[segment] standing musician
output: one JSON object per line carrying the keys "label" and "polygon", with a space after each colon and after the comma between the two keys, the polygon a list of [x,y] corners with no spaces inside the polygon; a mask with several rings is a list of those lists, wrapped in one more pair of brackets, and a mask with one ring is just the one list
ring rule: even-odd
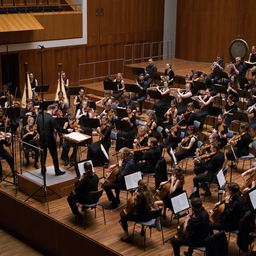
{"label": "standing musician", "polygon": [[77,112],[80,107],[81,102],[86,98],[84,94],[84,89],[80,89],[79,93],[74,99],[74,105],[76,106],[76,110],[75,113]]}
{"label": "standing musician", "polygon": [[157,126],[157,118],[155,113],[152,109],[152,111],[149,111],[148,116],[149,121],[148,121],[146,125],[148,129],[150,135],[151,131],[152,130],[156,130]]}
{"label": "standing musician", "polygon": [[0,93],[0,99],[4,99],[4,103],[5,102],[7,101],[7,97],[8,97],[10,93],[7,85],[3,85],[2,87],[2,91]]}
{"label": "standing musician", "polygon": [[[243,123],[241,124],[240,125],[240,134],[233,138],[229,141],[229,144],[232,144],[237,147],[234,151],[237,157],[245,156],[249,154],[249,145],[251,141],[251,138],[248,132],[249,130],[249,124],[247,123]],[[223,165],[223,169],[226,165],[227,167],[228,160],[235,160],[232,150],[231,150],[225,153],[225,161]]]}
{"label": "standing musician", "polygon": [[100,122],[101,120],[101,126],[96,128],[99,135],[99,141],[96,142],[88,146],[88,151],[87,158],[88,160],[92,160],[94,166],[99,166],[105,163],[106,161],[106,159],[101,149],[101,145],[103,146],[107,153],[108,153],[111,143],[110,137],[111,131],[111,129],[108,117],[106,116],[102,116]]}
{"label": "standing musician", "polygon": [[193,156],[195,151],[196,151],[197,145],[197,139],[196,132],[197,134],[196,128],[192,125],[187,127],[187,135],[178,145],[178,146],[181,150],[175,153],[175,156],[177,160],[177,163],[183,159],[184,159],[189,156]]}
{"label": "standing musician", "polygon": [[23,109],[20,114],[19,119],[23,119],[24,116],[31,116],[35,114],[35,111],[33,107],[33,103],[32,99],[27,99],[26,102],[26,108]]}
{"label": "standing musician", "polygon": [[194,117],[195,113],[194,110],[194,106],[193,102],[191,102],[187,104],[187,111],[185,113],[181,114],[182,121],[181,121],[180,125],[187,125],[185,126],[193,125]]}
{"label": "standing musician", "polygon": [[[108,199],[111,203],[109,206],[105,207],[105,209],[113,209],[117,208],[117,207],[120,202],[119,193],[120,195],[120,190],[125,190],[126,188],[125,183],[124,176],[133,173],[135,170],[135,163],[133,159],[129,148],[125,147],[121,149],[120,148],[121,158],[123,159],[119,160],[119,164],[109,166],[109,170],[111,170],[116,173],[115,174],[114,181],[112,181],[108,182],[108,178],[106,184],[104,184],[104,189],[106,192]],[[114,195],[112,191],[112,189],[115,189],[116,198]]]}
{"label": "standing musician", "polygon": [[67,101],[66,103],[63,95],[63,93],[64,92],[60,91],[58,93],[58,98],[56,100],[57,104],[58,103],[60,111],[64,114],[63,115],[64,117],[67,113],[68,105]]}
{"label": "standing musician", "polygon": [[193,255],[193,251],[192,247],[204,247],[207,240],[210,235],[209,228],[209,216],[207,212],[202,205],[202,202],[200,198],[194,197],[196,198],[191,199],[191,203],[193,214],[192,216],[188,215],[185,217],[184,228],[185,232],[188,232],[189,234],[188,238],[178,237],[174,237],[172,240],[173,249],[174,253],[175,256],[180,256],[180,246],[189,246],[188,252],[184,252],[184,255],[189,256]]}
{"label": "standing musician", "polygon": [[197,112],[196,112],[194,116],[195,120],[197,120],[201,123],[199,129],[201,132],[203,129],[203,125],[208,114],[209,116],[208,106],[213,106],[213,102],[214,98],[211,95],[211,91],[210,89],[206,89],[205,94],[206,95],[202,98],[201,96],[197,96],[195,97],[198,102],[204,106]]}
{"label": "standing musician", "polygon": [[121,73],[118,73],[116,79],[112,82],[116,82],[117,86],[117,91],[114,91],[112,94],[112,98],[113,96],[114,100],[117,100],[118,102],[119,97],[121,97],[124,93],[124,91],[125,87],[123,78]]}
{"label": "standing musician", "polygon": [[173,119],[178,115],[177,102],[175,99],[173,100],[172,100],[170,104],[170,108],[165,112],[164,117],[167,122],[166,121],[165,126],[167,129],[171,129],[170,128],[173,124]]}
{"label": "standing musician", "polygon": [[187,103],[185,99],[188,98],[189,98],[193,95],[191,89],[191,85],[190,83],[186,83],[185,85],[185,89],[182,91],[179,90],[181,89],[177,89],[176,94],[179,100],[180,98],[181,100],[181,101],[178,106],[178,114],[180,115],[186,112],[187,110]]}
{"label": "standing musician", "polygon": [[105,90],[104,93],[104,97],[100,100],[95,103],[98,104],[102,104],[100,105],[104,106],[108,103],[112,104],[110,103],[112,103],[111,91],[109,90]]}
{"label": "standing musician", "polygon": [[97,175],[93,171],[92,166],[89,162],[85,162],[84,165],[84,172],[78,181],[76,181],[75,186],[75,190],[68,196],[67,200],[71,209],[73,214],[79,219],[82,220],[83,218],[81,214],[78,209],[77,203],[84,204],[92,204],[97,202],[93,202],[88,199],[88,194],[92,191],[98,191],[98,185],[99,179]]}
{"label": "standing musician", "polygon": [[[8,147],[10,147],[11,143],[10,142],[10,138],[9,134],[3,133],[5,132],[0,132],[0,157],[1,157],[7,161],[8,165],[9,165],[12,172],[13,178],[14,176],[14,181],[15,181],[14,160],[13,156],[9,153],[7,151],[4,147],[4,145]],[[2,182],[3,178],[2,167],[1,160],[0,162],[0,179]]]}
{"label": "standing musician", "polygon": [[136,164],[136,171],[140,171],[142,173],[155,173],[155,167],[161,155],[161,152],[159,147],[157,147],[157,139],[153,137],[150,137],[148,140],[148,147],[150,147],[142,156],[142,160],[145,160],[145,162],[141,162]]}
{"label": "standing musician", "polygon": [[250,55],[249,53],[248,61],[245,61],[244,66],[245,72],[249,69],[255,66],[256,66],[256,47],[254,46],[252,46],[251,51]]}
{"label": "standing musician", "polygon": [[[219,143],[217,142],[213,142],[210,148],[211,152],[208,154],[203,155],[195,159],[195,161],[199,163],[201,168],[205,171],[202,173],[197,174],[197,176],[193,178],[194,187],[196,187],[197,188],[195,196],[199,197],[199,181],[201,184],[203,189],[206,192],[200,195],[207,196],[211,196],[211,193],[208,186],[207,186],[205,182],[210,182],[210,183],[214,181],[216,172],[222,167],[224,160],[224,156],[223,152],[220,152]],[[201,160],[205,159],[205,161]]]}
{"label": "standing musician", "polygon": [[[200,159],[200,156],[208,154],[212,152],[211,149],[211,145],[218,142],[218,136],[216,133],[212,133],[211,135],[210,133],[208,140],[209,138],[209,142],[208,144],[201,147],[202,148],[197,148],[195,153]],[[206,164],[207,158],[202,159],[201,158],[199,162],[197,157],[196,159],[195,157],[194,162],[194,173],[197,175],[204,173],[205,169],[204,165]]]}
{"label": "standing musician", "polygon": [[164,74],[164,76],[161,76],[162,81],[164,77],[168,77],[167,83],[168,81],[168,86],[172,86],[173,85],[174,71],[173,72],[171,63],[166,63],[166,68]]}
{"label": "standing musician", "polygon": [[[21,137],[24,142],[35,145],[32,141],[39,139],[39,135],[37,131],[36,126],[34,123],[35,121],[33,117],[29,116],[27,120],[27,125],[22,128],[21,133]],[[35,158],[34,165],[35,169],[38,169],[39,167],[37,163],[38,163],[39,152],[38,149],[36,149],[25,144],[23,144],[23,149],[25,154],[25,158],[27,161],[27,166],[29,166],[29,152],[32,151],[35,153]]]}
{"label": "standing musician", "polygon": [[[77,151],[75,146],[71,146],[72,145],[68,144],[66,140],[65,140],[62,146],[62,153],[60,159],[66,162],[65,163],[64,165],[67,166],[70,162],[70,166],[73,166],[73,162],[75,162]],[[74,132],[78,132],[83,131],[80,127],[75,121],[75,116],[72,114],[68,116],[68,122],[65,122],[63,129],[68,130]],[[69,160],[69,151],[71,147],[73,147],[73,152]]]}
{"label": "standing musician", "polygon": [[213,133],[216,133],[218,136],[218,140],[220,143],[220,147],[223,148],[227,143],[227,137],[228,129],[226,125],[224,120],[224,116],[220,114],[220,116],[219,114],[217,118],[218,122],[217,124],[213,129]]}
{"label": "standing musician", "polygon": [[30,73],[29,76],[31,86],[32,92],[33,94],[35,91],[35,87],[38,86],[38,82],[36,78],[35,80],[33,73]]}
{"label": "standing musician", "polygon": [[[66,130],[61,128],[53,116],[56,106],[54,105],[49,105],[47,109],[47,113],[44,114],[44,121],[42,115],[38,116],[37,129],[40,135],[40,143],[41,147],[44,151],[44,157],[43,161],[44,167],[46,162],[47,154],[47,149],[49,149],[54,165],[55,171],[55,175],[57,176],[65,174],[65,172],[59,169],[59,165],[57,151],[56,141],[54,137],[54,131],[56,130],[59,132],[64,133],[68,133],[73,131],[71,130]],[[47,170],[42,168],[41,172],[43,175],[45,171]]]}
{"label": "standing musician", "polygon": [[138,87],[140,91],[139,92],[136,96],[132,97],[132,100],[137,100],[135,101],[139,102],[139,115],[143,114],[142,113],[142,105],[145,100],[146,100],[147,96],[147,89],[149,86],[151,81],[150,77],[147,81],[145,81],[145,77],[143,73],[142,72],[139,76],[139,78],[135,80],[135,83]]}
{"label": "standing musician", "polygon": [[180,143],[181,128],[178,123],[178,117],[174,117],[176,118],[173,118],[173,126],[169,129],[166,128],[165,130],[166,134],[169,134],[168,137],[163,144],[160,145],[161,152],[164,149],[162,148],[167,148],[167,151],[170,156],[170,149],[176,149],[178,145],[179,141]]}
{"label": "standing musician", "polygon": [[87,100],[83,100],[81,103],[81,105],[80,110],[79,108],[76,114],[76,118],[80,123],[80,119],[83,117],[84,118],[93,118],[94,114],[94,110],[88,107],[88,102]]}
{"label": "standing musician", "polygon": [[138,130],[138,136],[135,140],[134,138],[133,149],[135,150],[133,156],[133,160],[134,158],[135,163],[137,163],[142,160],[142,156],[144,152],[137,149],[142,149],[147,146],[148,142],[148,138],[147,127],[145,126],[140,126]]}
{"label": "standing musician", "polygon": [[[159,189],[161,189],[155,196],[154,209],[158,210],[159,208],[163,206],[164,207],[163,216],[164,220],[166,217],[166,207],[167,207],[173,211],[173,207],[170,199],[183,190],[183,186],[185,182],[184,177],[183,170],[177,165],[172,168],[171,169],[171,176],[170,180],[161,182],[160,185]],[[158,199],[159,195],[163,189],[166,193],[163,197]],[[160,216],[156,223],[156,227],[159,231],[160,220]],[[161,231],[161,227],[160,225],[160,229]]]}
{"label": "standing musician", "polygon": [[230,182],[227,186],[227,192],[229,193],[224,200],[215,204],[214,207],[218,207],[221,204],[225,204],[224,208],[224,212],[221,217],[221,221],[217,222],[210,223],[210,229],[211,231],[215,230],[219,230],[230,231],[238,230],[239,226],[239,222],[241,218],[243,205],[243,199],[241,195],[239,194],[240,190],[240,188],[238,184],[234,182]]}
{"label": "standing musician", "polygon": [[228,129],[230,125],[233,120],[233,111],[237,111],[238,109],[236,103],[235,104],[233,95],[229,94],[227,98],[227,102],[224,109],[224,114],[223,112],[225,120],[225,122]]}
{"label": "standing musician", "polygon": [[[143,179],[142,179],[138,181],[138,188],[135,192],[134,201],[132,205],[131,204],[131,208],[130,212],[126,213],[123,215],[121,215],[121,218],[120,223],[124,231],[124,237],[121,238],[121,241],[129,243],[130,241],[130,237],[128,232],[128,228],[127,221],[142,221],[146,219],[148,213],[151,209],[153,203],[151,190],[150,189]],[[142,228],[141,233],[142,236],[146,235],[145,234],[145,232]]]}
{"label": "standing musician", "polygon": [[133,100],[131,100],[130,93],[126,93],[124,96],[124,99],[119,103],[117,108],[126,108],[128,105],[131,106],[133,112],[136,112],[136,106]]}

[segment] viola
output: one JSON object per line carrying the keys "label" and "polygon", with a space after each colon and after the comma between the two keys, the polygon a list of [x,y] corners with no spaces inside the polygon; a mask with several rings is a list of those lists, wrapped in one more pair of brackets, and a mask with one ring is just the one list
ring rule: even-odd
{"label": "viola", "polygon": [[144,146],[146,147],[142,147],[133,149],[134,152],[147,150],[151,148],[148,146]]}
{"label": "viola", "polygon": [[182,140],[181,145],[185,145],[190,139],[191,138],[193,137],[193,134],[190,135],[186,137]]}
{"label": "viola", "polygon": [[240,134],[235,137],[230,139],[228,143],[229,144],[233,144],[239,140],[240,140],[243,135],[247,133],[245,132],[244,132]]}
{"label": "viola", "polygon": [[217,153],[215,152],[210,152],[212,153],[205,154],[199,157],[200,160],[206,159],[211,157]]}
{"label": "viola", "polygon": [[74,123],[70,124],[70,128],[76,130],[78,130],[80,128],[80,124],[79,126],[75,121]]}
{"label": "viola", "polygon": [[170,133],[174,133],[173,137],[176,137],[175,133],[177,133],[179,126],[178,124],[177,124],[173,126],[170,131],[172,132]]}

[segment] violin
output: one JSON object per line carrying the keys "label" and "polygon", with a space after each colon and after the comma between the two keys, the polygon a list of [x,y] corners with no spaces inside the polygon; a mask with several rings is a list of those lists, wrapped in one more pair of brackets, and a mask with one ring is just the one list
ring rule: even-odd
{"label": "violin", "polygon": [[186,137],[182,140],[181,145],[185,145],[194,135],[192,134]]}
{"label": "violin", "polygon": [[151,148],[148,146],[144,146],[146,147],[142,147],[133,149],[134,152],[147,150]]}
{"label": "violin", "polygon": [[63,117],[63,112],[59,109],[58,109],[55,114],[57,117]]}
{"label": "violin", "polygon": [[210,152],[212,153],[205,154],[199,157],[199,160],[201,160],[209,158],[216,154],[216,152]]}
{"label": "violin", "polygon": [[185,119],[187,115],[188,115],[193,111],[186,111],[185,113],[181,115],[182,119],[184,120]]}
{"label": "violin", "polygon": [[201,153],[212,145],[212,143],[208,144],[200,148],[195,152],[194,152],[196,155],[201,154]]}
{"label": "violin", "polygon": [[178,124],[174,125],[170,130],[170,131],[173,135],[173,137],[176,137],[175,133],[177,133],[179,126]]}
{"label": "violin", "polygon": [[239,140],[240,140],[243,135],[247,133],[245,132],[244,132],[240,134],[235,137],[230,139],[228,143],[229,144],[233,144]]}
{"label": "violin", "polygon": [[80,128],[80,124],[79,126],[75,121],[74,123],[70,124],[70,128],[76,130],[78,130]]}
{"label": "violin", "polygon": [[[148,134],[146,133],[142,136],[138,137],[136,144],[136,146],[141,147],[140,143],[147,137],[148,137]],[[134,148],[136,148],[135,146]]]}

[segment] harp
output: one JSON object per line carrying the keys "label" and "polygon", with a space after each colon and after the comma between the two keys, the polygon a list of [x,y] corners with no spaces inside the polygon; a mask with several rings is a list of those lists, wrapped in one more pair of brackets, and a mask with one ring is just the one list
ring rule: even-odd
{"label": "harp", "polygon": [[58,99],[58,92],[61,91],[63,92],[64,101],[67,103],[68,103],[68,100],[65,87],[64,82],[62,78],[62,63],[58,63],[58,67],[59,71],[58,74],[59,76],[57,88],[56,92],[55,99]]}
{"label": "harp", "polygon": [[26,107],[26,100],[28,99],[32,99],[33,95],[32,94],[32,90],[29,76],[28,67],[28,62],[26,62],[24,63],[25,75],[25,84],[23,93],[21,103],[21,107],[24,108]]}

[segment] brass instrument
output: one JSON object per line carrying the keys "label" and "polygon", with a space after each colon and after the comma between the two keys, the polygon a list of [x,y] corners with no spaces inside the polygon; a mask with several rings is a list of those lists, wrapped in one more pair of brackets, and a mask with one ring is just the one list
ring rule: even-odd
{"label": "brass instrument", "polygon": [[218,61],[216,62],[214,62],[211,68],[213,71],[217,66],[218,65],[219,65]]}

